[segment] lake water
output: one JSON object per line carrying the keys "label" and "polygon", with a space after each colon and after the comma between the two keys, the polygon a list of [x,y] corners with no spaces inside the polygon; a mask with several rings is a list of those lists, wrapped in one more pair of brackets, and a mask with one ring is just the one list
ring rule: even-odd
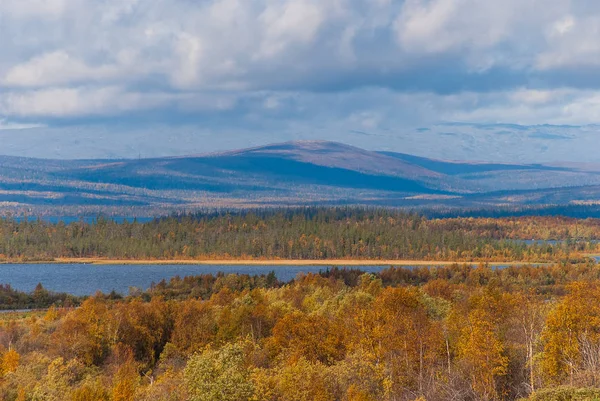
{"label": "lake water", "polygon": [[[295,266],[217,265],[102,265],[80,264],[9,264],[0,266],[0,284],[9,284],[15,289],[27,292],[32,291],[39,282],[47,289],[56,292],[64,292],[76,295],[90,295],[99,290],[105,293],[114,290],[126,296],[129,292],[129,287],[136,287],[140,289],[148,289],[153,282],[157,283],[164,279],[168,280],[175,276],[183,277],[204,274],[215,274],[219,272],[255,275],[267,274],[273,270],[280,281],[289,281],[296,277],[299,272],[317,272],[328,269],[326,266]],[[367,272],[377,272],[389,266],[351,266]]]}
{"label": "lake water", "polygon": [[[217,272],[254,275],[267,274],[274,271],[278,279],[285,282],[292,280],[300,273],[315,273],[326,270],[327,266],[272,265],[268,266],[252,265],[114,265],[78,264],[0,264],[0,284],[9,284],[15,289],[26,292],[31,292],[39,282],[47,289],[56,292],[64,292],[76,295],[91,295],[98,291],[108,293],[113,290],[124,295],[128,295],[130,286],[145,290],[155,283],[177,276],[183,277],[204,274],[216,274]],[[351,266],[351,268],[374,273],[390,267],[386,266]],[[501,269],[508,266],[496,264],[493,268]]]}

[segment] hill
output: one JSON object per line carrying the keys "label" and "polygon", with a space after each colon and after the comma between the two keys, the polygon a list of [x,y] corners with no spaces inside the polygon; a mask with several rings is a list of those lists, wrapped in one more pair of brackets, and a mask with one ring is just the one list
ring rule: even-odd
{"label": "hill", "polygon": [[127,208],[145,211],[224,207],[351,204],[419,207],[434,205],[464,206],[499,205],[574,204],[593,203],[600,198],[600,169],[593,165],[565,164],[561,165],[480,163],[430,159],[401,153],[369,151],[340,143],[321,141],[298,141],[226,152],[179,157],[109,160],[53,160],[0,156],[0,203],[2,210],[17,212],[41,210],[65,213],[67,209],[74,211],[104,210],[114,213]]}

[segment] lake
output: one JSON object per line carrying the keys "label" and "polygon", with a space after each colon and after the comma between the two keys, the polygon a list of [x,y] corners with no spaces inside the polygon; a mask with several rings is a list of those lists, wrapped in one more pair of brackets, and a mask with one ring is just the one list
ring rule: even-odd
{"label": "lake", "polygon": [[[300,273],[315,273],[326,270],[328,266],[286,265],[157,265],[152,264],[144,265],[56,264],[0,264],[0,284],[9,284],[15,289],[26,292],[31,292],[39,282],[48,290],[56,292],[64,292],[76,295],[91,295],[98,291],[108,293],[113,290],[124,295],[129,294],[129,288],[134,287],[144,290],[148,289],[152,284],[178,276],[182,277],[222,272],[226,274],[245,274],[254,275],[267,274],[274,271],[278,279],[285,282],[292,280]],[[374,273],[386,269],[390,266],[374,266],[351,266],[350,268]],[[495,265],[494,268],[505,268],[505,265]],[[403,266],[409,268],[412,266]]]}
{"label": "lake", "polygon": [[[157,283],[164,279],[168,280],[175,276],[183,277],[204,274],[215,274],[219,272],[255,275],[264,274],[274,271],[278,279],[282,281],[289,281],[296,277],[299,272],[317,272],[328,269],[326,266],[313,266],[273,265],[267,266],[247,265],[115,265],[69,264],[7,264],[0,266],[0,284],[9,284],[14,288],[21,291],[31,292],[39,282],[47,289],[56,292],[64,292],[76,295],[90,295],[99,290],[105,293],[114,290],[126,296],[129,292],[129,287],[136,287],[144,290],[149,288],[153,282]],[[389,266],[351,266],[367,272],[377,272]]]}

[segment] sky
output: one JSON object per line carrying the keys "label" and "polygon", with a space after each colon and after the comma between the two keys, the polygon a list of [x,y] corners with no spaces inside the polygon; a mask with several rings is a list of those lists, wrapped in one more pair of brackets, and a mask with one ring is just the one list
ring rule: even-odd
{"label": "sky", "polygon": [[[596,160],[590,149],[600,131],[600,71],[600,2],[593,0],[0,0],[0,154],[57,157],[125,157],[141,153],[150,155],[192,153],[295,139],[333,139],[361,146],[450,158],[535,160],[572,159]],[[502,137],[507,123],[524,127]],[[454,142],[446,133],[464,137]],[[496,130],[479,128],[501,123]],[[100,149],[112,147],[112,154]]]}

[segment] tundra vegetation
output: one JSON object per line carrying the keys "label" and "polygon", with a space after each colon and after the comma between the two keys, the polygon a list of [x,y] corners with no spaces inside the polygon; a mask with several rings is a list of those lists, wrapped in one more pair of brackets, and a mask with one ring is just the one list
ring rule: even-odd
{"label": "tundra vegetation", "polygon": [[[46,258],[61,249],[57,244],[90,242],[89,249],[150,249],[158,233],[171,245],[216,243],[218,235],[202,243],[203,235],[213,229],[242,246],[256,245],[256,258],[279,250],[261,248],[296,235],[312,238],[312,246],[289,248],[312,252],[318,249],[313,238],[336,238],[336,233],[357,235],[365,248],[359,251],[365,258],[384,244],[407,244],[403,251],[437,258],[436,252],[468,251],[468,245],[490,246],[490,258],[517,254],[550,260],[549,264],[491,268],[486,263],[410,268],[391,267],[374,275],[356,269],[330,268],[318,274],[300,274],[292,282],[280,283],[273,274],[257,276],[220,274],[170,279],[130,296],[99,293],[86,299],[48,292],[41,285],[28,295],[4,286],[0,290],[4,304],[33,302],[41,310],[0,314],[0,400],[144,401],[300,401],[304,400],[341,401],[536,400],[600,400],[600,267],[579,253],[594,247],[594,242],[570,239],[596,239],[599,222],[553,218],[428,220],[414,215],[367,211],[346,216],[347,210],[315,211],[315,215],[287,213],[173,217],[146,224],[100,221],[97,225],[2,222],[3,236],[17,240],[3,244],[7,257],[25,257],[17,249],[39,258],[36,250],[47,249]],[[530,245],[516,238],[546,238],[566,241],[556,244]],[[32,238],[46,238],[45,248]],[[223,249],[236,249],[222,240]]]}

